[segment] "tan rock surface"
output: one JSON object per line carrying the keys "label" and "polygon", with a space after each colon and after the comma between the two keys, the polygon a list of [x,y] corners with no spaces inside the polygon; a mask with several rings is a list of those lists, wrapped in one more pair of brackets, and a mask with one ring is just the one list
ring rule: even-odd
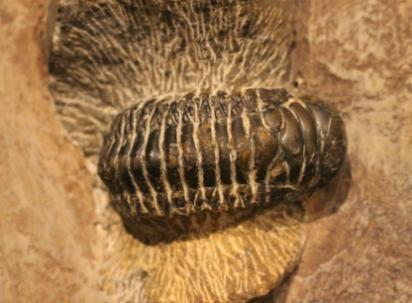
{"label": "tan rock surface", "polygon": [[302,92],[319,96],[331,101],[343,112],[347,126],[352,173],[352,183],[348,198],[336,214],[309,224],[307,247],[298,271],[277,302],[412,302],[412,144],[412,3],[408,1],[368,1],[340,0],[336,1],[313,0],[307,9],[307,36],[299,44],[296,73]]}
{"label": "tan rock surface", "polygon": [[[334,1],[312,0],[298,16],[303,19],[298,30],[299,37],[295,72],[301,92],[315,95],[331,101],[344,112],[347,125],[352,173],[352,185],[347,200],[335,214],[308,224],[308,244],[299,269],[282,291],[276,302],[412,302],[412,221],[410,217],[412,210],[412,107],[410,101],[412,94],[412,6],[409,0],[338,0]],[[94,221],[91,187],[80,151],[69,142],[56,118],[46,87],[44,59],[40,50],[40,33],[47,9],[45,1],[3,0],[0,4],[0,152],[2,161],[0,168],[0,302],[104,302],[97,290],[97,277],[94,272],[92,246],[95,234],[90,225]]]}
{"label": "tan rock surface", "polygon": [[98,296],[93,268],[92,242],[93,202],[91,196],[91,184],[87,176],[80,150],[70,144],[54,113],[53,104],[47,91],[45,59],[41,52],[42,32],[47,10],[46,1],[20,1],[0,1],[0,156],[1,160],[0,171],[0,302],[96,302]]}

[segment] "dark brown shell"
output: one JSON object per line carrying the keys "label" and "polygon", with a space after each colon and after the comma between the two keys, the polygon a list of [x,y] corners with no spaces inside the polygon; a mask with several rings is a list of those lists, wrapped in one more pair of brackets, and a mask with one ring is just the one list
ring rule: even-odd
{"label": "dark brown shell", "polygon": [[208,211],[217,212],[243,209],[253,206],[266,206],[282,201],[290,202],[298,200],[318,187],[328,183],[338,170],[344,158],[346,150],[346,137],[343,123],[339,115],[319,105],[308,104],[291,96],[284,89],[248,89],[242,94],[228,94],[220,92],[213,96],[205,94],[198,97],[188,95],[179,100],[167,99],[151,100],[140,103],[118,115],[115,119],[101,151],[99,163],[99,174],[111,193],[115,207],[124,217],[139,216],[151,216],[162,217],[176,214],[187,215]]}

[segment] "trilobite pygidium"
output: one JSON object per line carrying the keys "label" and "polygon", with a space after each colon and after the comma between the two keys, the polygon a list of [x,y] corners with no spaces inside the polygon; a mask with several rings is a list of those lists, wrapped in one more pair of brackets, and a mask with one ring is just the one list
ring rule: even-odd
{"label": "trilobite pygidium", "polygon": [[235,212],[240,210],[266,208],[280,202],[293,203],[312,193],[315,189],[328,183],[337,172],[343,161],[346,149],[344,125],[339,115],[320,105],[308,104],[291,96],[284,89],[248,89],[238,93],[218,92],[214,95],[202,94],[198,96],[190,94],[178,99],[167,98],[150,100],[137,104],[117,116],[105,141],[100,155],[99,174],[111,193],[114,207],[123,218],[138,218],[148,221],[183,216],[196,216],[207,213]]}

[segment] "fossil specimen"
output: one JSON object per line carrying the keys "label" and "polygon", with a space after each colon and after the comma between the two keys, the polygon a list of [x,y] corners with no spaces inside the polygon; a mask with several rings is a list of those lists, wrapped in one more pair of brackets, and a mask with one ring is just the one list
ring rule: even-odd
{"label": "fossil specimen", "polygon": [[[96,202],[100,225],[105,227],[102,239],[103,249],[99,263],[102,273],[102,288],[118,302],[223,302],[245,302],[253,297],[262,296],[278,285],[295,267],[303,250],[304,232],[302,221],[305,209],[302,199],[327,182],[336,174],[345,153],[344,125],[338,115],[322,106],[302,101],[277,88],[288,86],[295,34],[292,25],[294,6],[293,1],[224,1],[202,0],[179,1],[103,0],[95,1],[67,0],[60,3],[50,57],[51,91],[55,99],[56,109],[71,137],[82,149],[109,190],[111,204],[120,216],[122,225],[108,206],[108,195]],[[103,187],[96,178],[96,193]],[[101,134],[107,134],[104,143]]]}
{"label": "fossil specimen", "polygon": [[233,211],[253,207],[267,207],[279,201],[297,202],[316,188],[328,183],[337,172],[345,156],[346,144],[343,123],[338,115],[320,106],[306,104],[302,101],[291,97],[285,90],[249,89],[242,94],[229,95],[221,91],[214,96],[204,94],[198,97],[191,94],[176,101],[171,98],[141,102],[120,114],[114,120],[110,134],[106,139],[100,156],[99,174],[111,193],[115,207],[125,218],[132,216],[158,217],[207,212]]}

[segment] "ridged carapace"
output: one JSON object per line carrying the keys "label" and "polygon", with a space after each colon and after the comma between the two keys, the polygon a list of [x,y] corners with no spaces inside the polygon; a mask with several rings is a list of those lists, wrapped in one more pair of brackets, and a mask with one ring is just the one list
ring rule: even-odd
{"label": "ridged carapace", "polygon": [[338,114],[321,105],[310,104],[291,96],[283,89],[248,89],[239,93],[218,92],[214,95],[204,94],[189,94],[179,98],[161,98],[141,102],[116,116],[112,125],[110,133],[106,136],[99,160],[99,174],[111,193],[115,208],[124,216],[171,216],[175,214],[186,215],[207,211],[216,212],[244,209],[254,205],[266,206],[280,202],[293,202],[311,193],[315,189],[328,183],[341,166],[346,150],[346,137],[343,123]]}

